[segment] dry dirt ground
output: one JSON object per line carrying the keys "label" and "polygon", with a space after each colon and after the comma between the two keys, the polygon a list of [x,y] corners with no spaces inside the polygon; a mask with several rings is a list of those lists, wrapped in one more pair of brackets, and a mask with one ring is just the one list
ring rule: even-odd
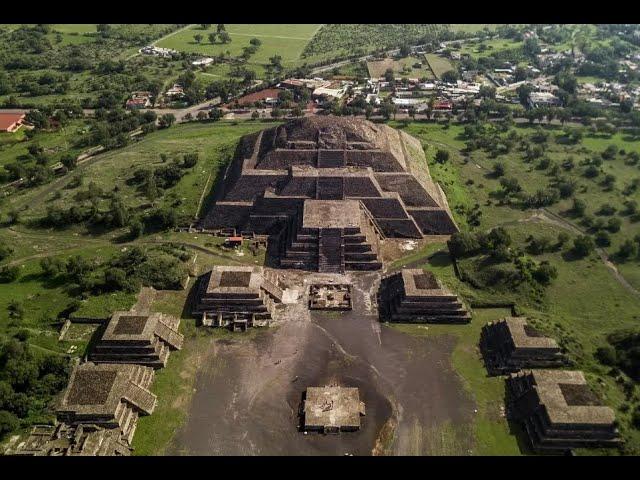
{"label": "dry dirt ground", "polygon": [[[375,309],[375,295],[380,273],[349,274],[353,287],[353,311],[346,313],[310,312],[306,307],[307,297],[303,294],[298,303],[286,306],[278,326],[266,329],[249,339],[239,334],[231,339],[215,339],[199,371],[187,421],[174,438],[166,453],[189,455],[352,455],[392,454],[396,455],[465,454],[473,447],[469,432],[475,405],[464,391],[449,362],[454,340],[446,336],[414,337],[380,324]],[[367,410],[360,431],[335,435],[305,434],[300,427],[299,409],[303,392],[309,386],[321,386],[330,384],[358,387]],[[289,286],[303,292],[321,275],[287,273]],[[443,449],[443,442],[451,447]]]}

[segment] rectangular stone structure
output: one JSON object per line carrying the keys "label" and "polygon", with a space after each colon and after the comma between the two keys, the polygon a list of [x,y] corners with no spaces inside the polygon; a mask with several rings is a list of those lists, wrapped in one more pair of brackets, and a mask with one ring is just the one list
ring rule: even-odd
{"label": "rectangular stone structure", "polygon": [[175,317],[159,313],[144,314],[128,311],[116,311],[112,315],[98,341],[89,356],[91,360],[97,363],[134,363],[155,368],[165,367],[171,350],[181,350],[184,338],[178,331],[180,320]]}
{"label": "rectangular stone structure", "polygon": [[227,327],[237,330],[245,330],[249,327],[267,325],[276,315],[276,305],[282,301],[282,290],[277,286],[278,281],[277,276],[272,272],[261,267],[241,266],[216,266],[201,279],[197,294],[196,304],[191,314],[201,318],[202,324],[206,326]]}
{"label": "rectangular stone structure", "polygon": [[365,415],[365,408],[364,403],[360,401],[358,388],[333,386],[307,388],[303,407],[304,417],[304,426],[305,430],[319,431],[325,433],[334,433],[359,430],[361,425],[361,416]]}
{"label": "rectangular stone structure", "polygon": [[533,369],[510,375],[507,379],[507,395],[508,413],[511,419],[519,422],[523,425],[533,449],[541,453],[563,453],[575,448],[609,448],[618,446],[621,441],[615,422],[615,415],[613,409],[602,405],[595,393],[590,389],[582,372],[561,370]]}
{"label": "rectangular stone structure", "polygon": [[544,336],[528,324],[525,317],[508,317],[499,321],[486,323],[481,332],[480,346],[488,372],[492,375],[496,375],[508,373],[514,373],[521,369],[561,367],[566,364],[566,359],[562,353],[560,347],[554,339]]}
{"label": "rectangular stone structure", "polygon": [[418,269],[404,269],[382,279],[378,293],[378,304],[381,320],[395,322],[422,323],[467,323],[471,320],[471,316],[464,305],[457,296],[444,287],[432,273]]}
{"label": "rectangular stone structure", "polygon": [[148,389],[154,377],[153,368],[132,364],[112,364],[87,362],[76,366],[71,375],[68,386],[56,412],[57,420],[73,427],[82,424],[94,424],[107,428],[117,428],[126,442],[131,443],[139,416],[152,414],[156,405],[156,397]]}

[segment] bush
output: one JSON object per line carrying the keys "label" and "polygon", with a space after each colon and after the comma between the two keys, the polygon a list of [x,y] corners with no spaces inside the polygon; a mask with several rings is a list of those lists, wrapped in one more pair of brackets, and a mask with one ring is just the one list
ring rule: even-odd
{"label": "bush", "polygon": [[636,256],[638,252],[638,248],[636,243],[630,240],[625,240],[620,246],[618,251],[617,256],[622,259],[627,259]]}
{"label": "bush", "polygon": [[1,267],[0,268],[0,283],[9,283],[14,281],[18,278],[20,270],[18,266],[10,266],[6,265]]}
{"label": "bush", "polygon": [[613,233],[617,232],[620,230],[621,226],[622,223],[620,219],[615,217],[609,219],[606,226],[606,229]]}
{"label": "bush", "polygon": [[480,251],[481,245],[477,237],[474,233],[461,231],[453,234],[447,244],[451,255],[456,258],[462,258],[474,255]]}
{"label": "bush", "polygon": [[14,250],[10,247],[6,245],[0,245],[0,261],[1,261],[7,258],[12,254]]}
{"label": "bush", "polygon": [[4,437],[5,435],[18,429],[20,425],[20,421],[18,417],[12,413],[8,411],[4,410],[0,410],[0,438]]}
{"label": "bush", "polygon": [[580,235],[574,239],[573,244],[572,253],[581,259],[589,255],[593,252],[595,248],[595,244],[593,240],[590,236],[586,235]]}
{"label": "bush", "polygon": [[617,358],[616,357],[616,351],[614,347],[610,345],[606,345],[597,349],[595,355],[599,362],[605,365],[612,366],[616,365]]}
{"label": "bush", "polygon": [[450,155],[449,151],[445,150],[438,149],[435,156],[435,161],[440,164],[444,164],[445,163],[449,160],[450,156]]}
{"label": "bush", "polygon": [[603,247],[605,247],[610,246],[611,242],[610,235],[605,231],[598,231],[595,235],[595,242],[598,246]]}
{"label": "bush", "polygon": [[557,278],[557,269],[546,261],[542,261],[537,267],[532,270],[532,276],[534,280],[543,285],[549,285],[553,279]]}

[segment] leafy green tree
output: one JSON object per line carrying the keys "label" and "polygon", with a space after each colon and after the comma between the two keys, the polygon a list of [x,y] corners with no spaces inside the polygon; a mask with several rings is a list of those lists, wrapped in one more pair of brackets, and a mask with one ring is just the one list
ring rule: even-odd
{"label": "leafy green tree", "polygon": [[8,411],[4,410],[0,410],[0,438],[16,430],[20,427],[20,421],[18,417],[14,414]]}
{"label": "leafy green tree", "polygon": [[198,33],[193,36],[195,37],[193,37],[196,43],[200,44],[203,38],[204,37],[200,34]]}
{"label": "leafy green tree", "polygon": [[0,261],[2,261],[9,257],[9,256],[13,254],[14,250],[9,246],[5,244],[0,244]]}
{"label": "leafy green tree", "polygon": [[573,246],[572,250],[573,254],[580,258],[583,258],[589,255],[594,251],[595,247],[594,240],[590,236],[586,235],[580,235],[575,238],[573,242]]}
{"label": "leafy green tree", "polygon": [[159,126],[162,128],[167,128],[174,124],[176,120],[175,116],[174,115],[170,113],[166,113],[161,116],[159,120]]}
{"label": "leafy green tree", "polygon": [[637,256],[638,250],[638,245],[631,240],[627,239],[621,244],[617,253],[617,257],[625,260]]}
{"label": "leafy green tree", "polygon": [[435,157],[434,159],[436,163],[443,164],[449,161],[450,155],[449,151],[447,150],[438,149],[436,152]]}
{"label": "leafy green tree", "polygon": [[18,266],[5,265],[0,267],[0,283],[10,283],[14,281],[18,278],[20,270]]}

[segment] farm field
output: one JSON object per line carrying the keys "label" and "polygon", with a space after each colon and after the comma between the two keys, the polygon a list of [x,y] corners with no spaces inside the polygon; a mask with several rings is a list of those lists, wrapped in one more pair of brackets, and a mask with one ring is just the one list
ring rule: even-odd
{"label": "farm field", "polygon": [[470,33],[476,33],[482,31],[486,29],[493,31],[500,25],[498,24],[450,24],[449,26],[451,30],[459,32]]}
{"label": "farm field", "polygon": [[452,70],[453,67],[448,59],[442,56],[435,54],[426,54],[425,57],[427,61],[431,67],[436,78],[439,79],[446,72]]}
{"label": "farm field", "polygon": [[[249,41],[253,38],[259,38],[263,43],[249,60],[248,64],[269,64],[269,58],[275,55],[281,55],[283,66],[293,66],[297,64],[301,53],[305,46],[320,26],[319,24],[229,24],[224,26],[231,37],[231,42],[226,44],[218,43],[211,45],[207,38],[209,33],[216,31],[215,24],[205,31],[199,24],[179,32],[157,43],[157,46],[186,52],[212,56],[228,52],[232,56],[239,56],[242,52],[242,48],[249,45]],[[193,38],[197,34],[204,36],[202,41],[199,45]]]}
{"label": "farm field", "polygon": [[490,40],[485,40],[481,42],[476,41],[464,42],[461,43],[461,47],[458,51],[462,54],[468,54],[477,58],[486,57],[493,53],[505,50],[512,50],[521,47],[523,43],[505,39],[494,39]]}
{"label": "farm field", "polygon": [[[396,59],[389,58],[381,60],[367,62],[367,66],[370,78],[379,78],[384,76],[386,70],[391,68],[397,78],[433,78],[431,71],[423,58],[419,58],[411,56],[406,58]],[[420,68],[414,68],[414,64],[422,63]]]}

